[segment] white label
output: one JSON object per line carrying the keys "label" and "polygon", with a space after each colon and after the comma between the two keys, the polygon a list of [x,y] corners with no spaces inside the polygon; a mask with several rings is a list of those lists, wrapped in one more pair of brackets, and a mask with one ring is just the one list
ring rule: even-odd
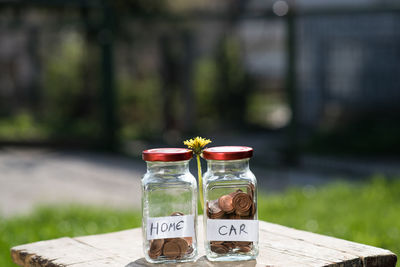
{"label": "white label", "polygon": [[227,220],[211,219],[207,219],[207,241],[239,241],[258,242],[258,235],[259,229],[258,224],[258,220]]}
{"label": "white label", "polygon": [[179,216],[157,217],[147,218],[147,240],[168,238],[187,237],[194,237],[194,215],[185,215],[183,216]]}

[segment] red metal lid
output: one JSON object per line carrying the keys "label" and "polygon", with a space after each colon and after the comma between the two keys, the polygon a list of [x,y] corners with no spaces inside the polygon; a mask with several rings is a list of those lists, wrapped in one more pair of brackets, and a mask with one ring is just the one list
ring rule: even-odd
{"label": "red metal lid", "polygon": [[143,151],[142,154],[142,159],[146,161],[161,161],[165,162],[172,161],[179,161],[188,160],[192,158],[192,151],[188,149],[182,148],[154,148],[156,149],[151,149]]}
{"label": "red metal lid", "polygon": [[203,158],[213,160],[234,160],[248,158],[252,157],[253,153],[253,148],[244,146],[221,146],[217,147],[214,147],[208,148],[203,151]]}

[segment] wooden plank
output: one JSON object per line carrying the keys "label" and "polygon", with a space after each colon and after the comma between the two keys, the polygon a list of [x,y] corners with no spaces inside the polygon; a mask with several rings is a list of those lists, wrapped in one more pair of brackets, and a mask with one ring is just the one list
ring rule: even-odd
{"label": "wooden plank", "polygon": [[[306,243],[302,241],[282,236],[275,235],[264,231],[260,231],[260,239],[264,241],[260,243],[260,251],[279,251],[278,258],[272,262],[268,254],[261,253],[258,259],[260,262],[268,264],[274,264],[278,263],[279,266],[288,266],[282,262],[282,254],[286,254],[286,257],[291,256],[298,267],[299,266],[328,266],[337,263],[341,263],[345,266],[361,266],[361,260],[357,256],[342,252],[329,248],[321,247],[311,243]],[[293,266],[293,262],[292,264],[289,266]]]}
{"label": "wooden plank", "polygon": [[[257,260],[235,263],[235,266],[251,267],[258,266],[326,266],[356,267],[395,266],[397,258],[394,254],[387,250],[330,237],[298,230],[278,225],[260,221],[260,254]],[[117,266],[135,267],[140,266],[155,266],[145,261],[142,249],[142,233],[140,228],[112,233],[72,238],[62,238],[23,245],[12,248],[11,252],[14,262],[21,266],[44,266],[48,267],[71,266],[75,267],[92,266],[104,267]],[[198,229],[199,257],[195,263],[184,263],[179,266],[232,266],[232,263],[214,262],[207,261],[204,255],[202,217],[199,215]],[[171,265],[156,264],[160,267]]]}
{"label": "wooden plank", "polygon": [[276,224],[260,221],[260,235],[264,232],[273,234],[274,236],[278,235],[302,241],[304,243],[310,243],[323,248],[328,248],[354,255],[361,259],[363,266],[395,266],[397,259],[396,255],[390,251],[385,249],[375,247],[357,243],[332,237],[290,228]]}
{"label": "wooden plank", "polygon": [[[26,245],[19,246],[12,248],[11,253],[13,259],[15,263],[21,266],[44,266],[48,267],[57,266],[67,266],[80,263],[100,261],[109,258],[109,255],[106,255],[98,249],[87,245],[70,238],[61,238],[47,241],[42,241]],[[115,261],[121,260],[118,256],[114,257]],[[128,259],[124,260],[129,263]]]}

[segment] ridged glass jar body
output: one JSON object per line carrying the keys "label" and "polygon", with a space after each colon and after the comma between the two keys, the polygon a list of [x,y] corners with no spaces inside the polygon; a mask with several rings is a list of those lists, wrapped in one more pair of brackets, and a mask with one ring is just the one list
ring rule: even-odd
{"label": "ridged glass jar body", "polygon": [[[258,254],[258,225],[257,202],[257,183],[256,178],[249,168],[249,158],[235,160],[207,160],[207,171],[203,176],[204,210],[205,248],[207,258],[211,261],[227,261],[248,260],[255,259]],[[246,237],[239,235],[242,230],[244,236],[248,232],[252,236]],[[248,228],[241,229],[242,224]],[[246,229],[251,228],[251,233]],[[210,229],[212,227],[217,229]]]}
{"label": "ridged glass jar body", "polygon": [[[197,255],[197,240],[196,236],[197,210],[197,184],[195,179],[189,171],[188,160],[184,161],[162,162],[147,161],[147,171],[142,180],[142,217],[143,245],[145,257],[148,262],[154,263],[191,261],[195,259]],[[164,224],[171,233],[176,226],[179,230],[182,225],[173,216],[191,217],[184,223],[190,223],[193,229],[189,229],[190,234],[171,237],[153,239],[149,239],[149,234],[150,228],[162,234]],[[169,246],[167,250],[166,244],[173,241],[180,241],[177,252],[173,248],[177,246]],[[166,224],[161,221],[164,217]],[[149,223],[154,221],[154,224]]]}

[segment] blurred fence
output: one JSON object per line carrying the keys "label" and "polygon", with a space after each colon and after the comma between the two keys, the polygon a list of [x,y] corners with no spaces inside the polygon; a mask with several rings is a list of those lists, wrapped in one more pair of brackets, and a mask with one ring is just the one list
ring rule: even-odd
{"label": "blurred fence", "polygon": [[295,153],[303,133],[313,133],[321,129],[331,130],[375,115],[397,121],[399,112],[400,58],[400,9],[396,6],[375,7],[298,9],[294,6],[272,6],[254,9],[243,1],[220,2],[203,9],[175,7],[159,1],[142,2],[138,1],[9,1],[0,1],[0,139],[3,143],[40,142],[101,146],[110,149],[115,148],[121,140],[147,139],[154,140],[161,139],[172,144],[183,135],[206,131],[228,131],[289,129],[289,148]]}
{"label": "blurred fence", "polygon": [[339,13],[330,13],[323,15],[313,13],[299,18],[298,23],[298,81],[302,119],[303,124],[311,126],[317,125],[328,116],[340,117],[344,119],[363,112],[386,111],[391,112],[398,111],[400,100],[400,67],[398,63],[400,59],[400,15],[399,10],[372,10],[361,12],[351,12],[343,10]]}

